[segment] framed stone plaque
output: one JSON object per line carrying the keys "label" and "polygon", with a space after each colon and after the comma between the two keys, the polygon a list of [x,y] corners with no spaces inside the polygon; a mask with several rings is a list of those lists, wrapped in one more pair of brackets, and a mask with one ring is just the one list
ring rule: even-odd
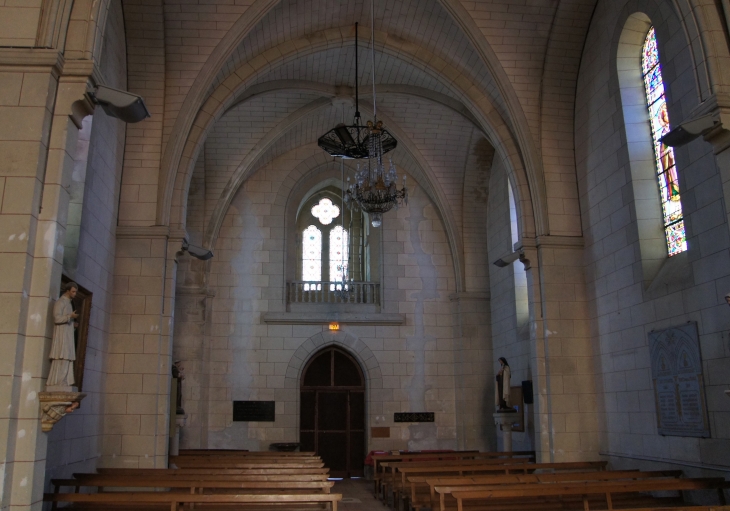
{"label": "framed stone plaque", "polygon": [[649,333],[649,339],[656,408],[659,434],[673,436],[710,437],[709,423],[706,408],[702,366],[697,323],[692,322],[683,325]]}
{"label": "framed stone plaque", "polygon": [[233,401],[233,421],[275,422],[275,401]]}

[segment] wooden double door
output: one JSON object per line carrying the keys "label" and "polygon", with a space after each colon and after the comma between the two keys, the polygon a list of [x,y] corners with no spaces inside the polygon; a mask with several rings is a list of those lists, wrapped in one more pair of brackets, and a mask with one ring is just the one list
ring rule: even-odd
{"label": "wooden double door", "polygon": [[301,451],[315,451],[323,460],[333,477],[362,477],[365,454],[365,388],[363,374],[359,365],[349,354],[335,347],[329,347],[315,354],[310,360],[304,370],[301,383],[300,430]]}

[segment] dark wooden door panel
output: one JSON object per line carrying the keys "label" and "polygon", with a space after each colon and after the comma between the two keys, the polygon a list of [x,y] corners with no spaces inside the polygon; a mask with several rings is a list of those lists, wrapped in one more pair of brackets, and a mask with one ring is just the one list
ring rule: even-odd
{"label": "dark wooden door panel", "polygon": [[321,456],[333,477],[345,477],[362,476],[366,449],[365,436],[365,391],[362,371],[351,356],[336,348],[327,348],[314,356],[306,366],[301,380],[300,441],[302,450],[312,450]]}
{"label": "dark wooden door panel", "polygon": [[347,429],[347,405],[348,395],[347,391],[343,392],[334,392],[318,391],[317,422],[317,429],[320,431],[338,431],[345,432]]}
{"label": "dark wooden door panel", "polygon": [[347,433],[343,432],[318,432],[318,452],[327,467],[329,467],[333,476],[343,477],[347,475],[348,469],[347,457],[348,451],[348,442]]}

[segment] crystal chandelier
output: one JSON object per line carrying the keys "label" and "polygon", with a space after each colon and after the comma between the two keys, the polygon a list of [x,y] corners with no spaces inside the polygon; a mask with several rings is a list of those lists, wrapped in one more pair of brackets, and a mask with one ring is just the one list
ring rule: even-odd
{"label": "crystal chandelier", "polygon": [[391,160],[387,172],[383,163],[383,155],[397,146],[397,141],[383,126],[382,121],[377,121],[377,110],[375,88],[374,49],[374,6],[371,0],[371,35],[373,43],[371,47],[373,88],[373,121],[369,121],[363,127],[359,110],[358,78],[357,31],[358,24],[356,22],[355,53],[355,71],[356,111],[353,125],[340,124],[318,139],[318,145],[332,155],[340,158],[367,159],[367,163],[362,166],[358,165],[354,183],[350,185],[344,195],[344,201],[351,209],[360,209],[370,215],[373,227],[379,227],[382,223],[382,214],[407,202],[406,178],[403,176],[403,189],[397,189],[398,174]]}

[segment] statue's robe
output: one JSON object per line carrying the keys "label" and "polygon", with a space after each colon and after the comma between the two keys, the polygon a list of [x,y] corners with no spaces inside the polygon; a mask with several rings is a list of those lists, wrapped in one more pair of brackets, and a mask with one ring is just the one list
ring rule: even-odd
{"label": "statue's robe", "polygon": [[56,302],[53,309],[54,323],[53,340],[49,356],[52,361],[46,387],[53,386],[71,387],[75,384],[73,363],[76,359],[75,354],[74,319],[70,317],[73,312],[73,305],[71,299],[64,294]]}

